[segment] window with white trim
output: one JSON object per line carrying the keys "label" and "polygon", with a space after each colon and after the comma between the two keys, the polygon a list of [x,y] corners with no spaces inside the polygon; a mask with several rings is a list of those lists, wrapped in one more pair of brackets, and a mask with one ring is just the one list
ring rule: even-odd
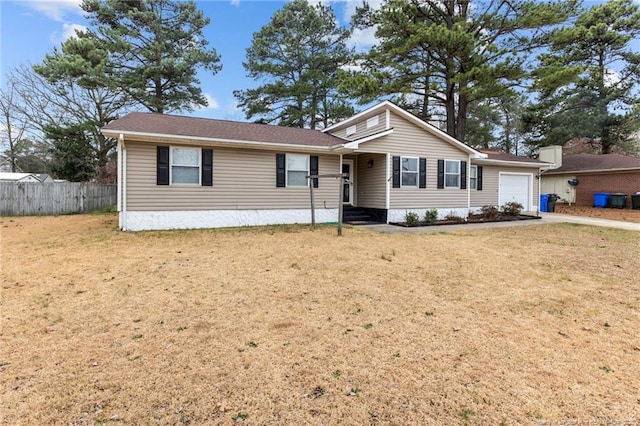
{"label": "window with white trim", "polygon": [[460,161],[456,160],[445,160],[445,188],[460,188]]}
{"label": "window with white trim", "polygon": [[379,124],[379,118],[376,114],[376,116],[372,117],[367,120],[367,129],[368,129],[375,126]]}
{"label": "window with white trim", "polygon": [[201,176],[200,168],[201,166],[201,149],[197,148],[175,147],[171,147],[171,157],[170,155],[171,166],[170,170],[171,174],[171,184],[190,184],[199,185]]}
{"label": "window with white trim", "polygon": [[348,127],[346,130],[346,135],[349,136],[356,133],[357,127],[356,129],[356,125],[355,125]]}
{"label": "window with white trim", "polygon": [[286,157],[286,171],[287,181],[286,185],[289,187],[304,187],[308,186],[308,181],[306,177],[309,173],[309,156],[305,155],[287,154]]}
{"label": "window with white trim", "polygon": [[410,157],[401,157],[401,187],[418,187],[418,183],[419,163],[418,158]]}
{"label": "window with white trim", "polygon": [[470,189],[475,190],[477,189],[477,166],[472,165],[470,169]]}

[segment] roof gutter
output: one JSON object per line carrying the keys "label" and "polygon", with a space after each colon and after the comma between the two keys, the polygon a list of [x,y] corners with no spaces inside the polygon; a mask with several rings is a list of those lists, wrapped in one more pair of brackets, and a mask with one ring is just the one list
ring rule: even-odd
{"label": "roof gutter", "polygon": [[550,175],[575,174],[599,173],[603,173],[630,172],[640,171],[640,167],[632,167],[630,168],[603,169],[581,170],[574,170],[556,171],[555,169],[547,170],[545,174]]}
{"label": "roof gutter", "polygon": [[477,159],[472,163],[483,165],[500,165],[505,166],[505,165],[517,167],[529,167],[548,168],[553,165],[546,163],[534,163],[518,161],[499,160],[495,160],[489,159],[483,158],[485,159]]}

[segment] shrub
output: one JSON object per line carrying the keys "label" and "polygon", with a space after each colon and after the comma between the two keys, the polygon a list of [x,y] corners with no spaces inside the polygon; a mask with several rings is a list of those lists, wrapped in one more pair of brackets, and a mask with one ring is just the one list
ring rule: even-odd
{"label": "shrub", "polygon": [[458,214],[454,212],[451,212],[448,214],[443,218],[447,221],[456,222],[464,222],[465,220],[463,217]]}
{"label": "shrub", "polygon": [[428,223],[432,223],[436,221],[438,217],[438,210],[436,209],[430,209],[425,212],[424,220]]}
{"label": "shrub", "polygon": [[417,213],[411,211],[407,211],[405,215],[405,222],[409,225],[414,225],[419,223],[419,217]]}
{"label": "shrub", "polygon": [[523,206],[523,205],[517,202],[506,202],[502,207],[502,213],[508,216],[517,216],[521,213]]}
{"label": "shrub", "polygon": [[494,219],[498,216],[499,211],[498,207],[493,205],[483,205],[481,209],[481,214],[483,218],[488,219]]}

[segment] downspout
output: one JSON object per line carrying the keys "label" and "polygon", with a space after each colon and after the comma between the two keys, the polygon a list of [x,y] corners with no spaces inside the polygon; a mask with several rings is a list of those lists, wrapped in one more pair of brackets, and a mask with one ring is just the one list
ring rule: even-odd
{"label": "downspout", "polygon": [[[339,188],[338,211],[338,222],[337,227],[338,231],[337,235],[342,237],[342,226],[344,209],[343,204],[343,200],[344,184],[345,180],[342,176],[337,180],[339,180]],[[343,154],[339,154],[339,174],[342,175]]]}
{"label": "downspout", "polygon": [[387,152],[386,157],[385,170],[386,192],[385,208],[387,212],[386,219],[387,225],[389,222],[390,198],[390,182],[391,178],[390,173],[390,167],[389,167],[391,159],[391,154]]}
{"label": "downspout", "polygon": [[119,227],[122,231],[123,222],[122,224],[122,174],[123,167],[122,160],[122,153],[124,137],[123,134],[120,134],[117,143],[117,206]]}
{"label": "downspout", "polygon": [[[467,182],[466,181],[465,186],[467,189],[467,196],[468,200],[467,205],[467,210],[468,210],[467,214],[468,216],[471,212],[471,193],[470,182],[471,158],[471,154],[469,154],[468,157],[466,174],[466,178]],[[477,176],[476,178],[476,183],[477,181]]]}
{"label": "downspout", "polygon": [[122,230],[127,230],[127,219],[126,215],[127,211],[127,193],[126,189],[127,181],[126,173],[127,169],[127,153],[126,146],[124,141],[124,137],[121,133],[122,143],[122,157],[123,161],[122,172],[122,209],[121,213],[122,219]]}

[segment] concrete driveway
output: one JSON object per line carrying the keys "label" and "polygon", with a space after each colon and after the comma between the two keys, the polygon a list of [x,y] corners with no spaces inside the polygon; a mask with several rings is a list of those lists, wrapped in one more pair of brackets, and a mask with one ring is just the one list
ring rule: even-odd
{"label": "concrete driveway", "polygon": [[539,213],[540,219],[485,223],[450,225],[436,226],[406,227],[384,224],[361,225],[362,227],[382,233],[423,233],[446,232],[465,230],[512,227],[521,226],[534,226],[552,223],[567,223],[614,228],[640,232],[640,223],[628,222],[586,217],[568,215],[553,213]]}

